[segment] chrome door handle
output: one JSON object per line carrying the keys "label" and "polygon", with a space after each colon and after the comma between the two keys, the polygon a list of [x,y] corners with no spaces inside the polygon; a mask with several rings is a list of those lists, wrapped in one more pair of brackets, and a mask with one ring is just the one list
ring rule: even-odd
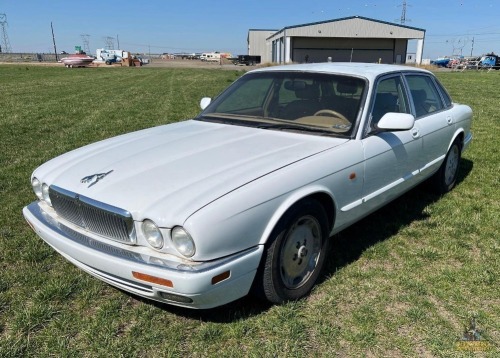
{"label": "chrome door handle", "polygon": [[413,128],[411,132],[413,138],[418,138],[420,133],[419,134],[419,129],[417,128]]}

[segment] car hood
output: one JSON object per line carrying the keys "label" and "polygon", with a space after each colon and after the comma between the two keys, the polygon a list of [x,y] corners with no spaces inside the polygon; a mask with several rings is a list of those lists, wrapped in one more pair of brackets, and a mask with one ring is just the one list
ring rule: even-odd
{"label": "car hood", "polygon": [[[147,217],[153,219],[163,228],[182,224],[193,213],[228,193],[271,172],[348,141],[343,139],[222,124],[189,120],[183,122],[152,128],[116,137],[80,148],[49,161],[35,171],[34,176],[47,183],[129,211],[137,221]],[[97,183],[94,174],[105,174]],[[89,182],[81,182],[85,177],[91,177]]]}

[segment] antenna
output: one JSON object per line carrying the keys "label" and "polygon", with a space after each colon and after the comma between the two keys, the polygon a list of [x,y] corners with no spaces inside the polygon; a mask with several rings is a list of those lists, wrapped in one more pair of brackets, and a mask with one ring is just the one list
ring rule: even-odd
{"label": "antenna", "polygon": [[114,37],[106,36],[108,37],[104,37],[105,44],[105,48],[109,50],[114,50]]}
{"label": "antenna", "polygon": [[0,23],[1,37],[0,52],[9,53],[13,52],[12,51],[12,50],[6,29],[8,24],[7,22],[7,18],[6,14],[2,13],[0,13]]}
{"label": "antenna", "polygon": [[81,36],[83,44],[83,49],[86,54],[90,54],[90,50],[89,41],[90,35],[88,34],[83,34],[79,35]]}

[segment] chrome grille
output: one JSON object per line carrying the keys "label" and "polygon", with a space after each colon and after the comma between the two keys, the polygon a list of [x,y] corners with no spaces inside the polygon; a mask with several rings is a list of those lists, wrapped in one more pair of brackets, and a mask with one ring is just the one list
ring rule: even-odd
{"label": "chrome grille", "polygon": [[83,228],[91,232],[107,238],[129,244],[135,243],[135,233],[132,216],[128,211],[100,202],[61,188],[53,185],[49,189],[49,194],[52,205],[58,215],[74,224]]}

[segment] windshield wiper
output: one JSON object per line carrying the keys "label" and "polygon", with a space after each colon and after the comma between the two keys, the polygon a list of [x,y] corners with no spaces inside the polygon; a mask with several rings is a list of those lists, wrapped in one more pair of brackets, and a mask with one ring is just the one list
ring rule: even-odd
{"label": "windshield wiper", "polygon": [[316,128],[295,124],[280,124],[270,123],[268,124],[260,124],[256,127],[262,129],[284,130],[303,131],[315,133],[318,133],[322,135],[334,135],[338,133],[334,133],[330,132],[326,129]]}

